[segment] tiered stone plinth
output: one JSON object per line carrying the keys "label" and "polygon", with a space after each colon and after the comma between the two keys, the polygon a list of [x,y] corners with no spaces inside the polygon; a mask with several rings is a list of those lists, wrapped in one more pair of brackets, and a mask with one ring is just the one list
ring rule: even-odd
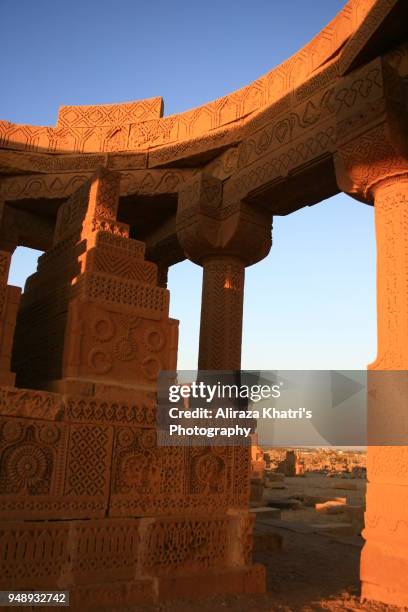
{"label": "tiered stone plinth", "polygon": [[0,517],[3,525],[0,534],[0,589],[56,588],[70,590],[73,609],[84,610],[99,606],[136,604],[180,597],[201,597],[218,593],[256,593],[264,589],[264,567],[251,565],[252,521],[248,514],[249,456],[238,448],[157,447],[156,436],[156,380],[159,369],[176,369],[177,322],[168,317],[168,291],[157,286],[157,266],[144,260],[144,244],[128,238],[128,227],[116,221],[119,183],[116,174],[101,171],[59,208],[53,247],[40,258],[37,273],[28,279],[18,319],[13,362],[20,385],[30,388],[0,387]]}
{"label": "tiered stone plinth", "polygon": [[[58,214],[53,247],[39,259],[38,270],[27,282],[17,325],[13,365],[18,373],[18,384],[22,386],[95,395],[107,394],[109,385],[117,393],[136,388],[154,389],[158,370],[176,368],[178,322],[168,318],[169,295],[167,290],[157,286],[157,265],[144,260],[144,244],[129,238],[129,227],[116,221],[119,196],[119,175],[101,170],[96,178],[82,188],[61,207]],[[119,392],[118,385],[124,388]]]}

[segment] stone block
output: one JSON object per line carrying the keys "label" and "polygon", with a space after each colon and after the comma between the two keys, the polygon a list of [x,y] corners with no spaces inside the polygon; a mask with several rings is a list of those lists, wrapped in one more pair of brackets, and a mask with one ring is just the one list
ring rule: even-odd
{"label": "stone block", "polygon": [[323,514],[327,514],[332,515],[341,514],[345,513],[345,502],[339,501],[331,500],[329,501],[315,504],[315,509],[317,513]]}
{"label": "stone block", "polygon": [[332,501],[345,504],[347,501],[346,497],[321,496],[319,495],[303,495],[303,504],[307,507],[313,507],[317,504],[323,504],[326,502]]}
{"label": "stone block", "polygon": [[4,589],[50,588],[50,584],[58,588],[69,590],[74,585],[117,580],[130,580],[134,577],[138,556],[139,536],[137,519],[115,520],[100,519],[88,521],[4,521],[0,537],[0,547],[4,554],[1,559],[0,586]]}
{"label": "stone block", "polygon": [[41,519],[83,518],[104,517],[108,507],[113,430],[110,426],[105,424],[91,425],[42,420],[31,418],[0,417],[1,432],[0,441],[0,467],[2,476],[0,482],[0,517],[4,519]]}

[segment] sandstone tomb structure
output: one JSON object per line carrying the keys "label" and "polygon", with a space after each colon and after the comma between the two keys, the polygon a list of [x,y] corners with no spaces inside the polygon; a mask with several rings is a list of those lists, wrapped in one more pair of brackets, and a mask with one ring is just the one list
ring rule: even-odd
{"label": "sandstone tomb structure", "polygon": [[[74,605],[126,604],[221,592],[261,592],[265,588],[263,568],[251,562],[252,528],[248,512],[250,457],[248,449],[235,447],[206,449],[157,447],[155,433],[155,383],[159,369],[176,367],[177,322],[168,317],[167,269],[186,257],[203,268],[199,367],[203,369],[240,369],[245,268],[264,258],[270,250],[273,215],[286,215],[343,191],[357,200],[375,207],[378,267],[378,357],[371,369],[408,371],[408,224],[407,95],[408,55],[405,0],[349,0],[333,21],[293,57],[239,91],[178,115],[164,117],[160,97],[123,104],[60,107],[56,127],[23,126],[0,120],[0,298],[0,442],[1,588],[70,588]],[[408,446],[369,448],[367,506],[361,567],[362,593],[365,598],[408,606]],[[23,294],[6,283],[12,252],[20,245],[43,250],[36,273],[29,278]]]}

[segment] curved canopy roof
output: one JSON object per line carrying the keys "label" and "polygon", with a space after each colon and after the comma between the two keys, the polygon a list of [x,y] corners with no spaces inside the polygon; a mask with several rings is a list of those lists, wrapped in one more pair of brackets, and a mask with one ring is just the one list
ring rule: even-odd
{"label": "curved canopy roof", "polygon": [[0,144],[2,148],[58,154],[65,153],[149,152],[149,166],[158,166],[205,151],[220,150],[245,138],[251,128],[267,110],[277,114],[288,97],[298,98],[345,74],[362,60],[367,60],[381,51],[381,37],[377,35],[380,27],[387,28],[387,19],[403,2],[396,0],[348,0],[344,7],[327,26],[299,51],[287,60],[247,86],[228,95],[182,113],[163,117],[163,106],[161,97],[118,104],[87,106],[60,106],[56,128],[16,124],[0,120]]}

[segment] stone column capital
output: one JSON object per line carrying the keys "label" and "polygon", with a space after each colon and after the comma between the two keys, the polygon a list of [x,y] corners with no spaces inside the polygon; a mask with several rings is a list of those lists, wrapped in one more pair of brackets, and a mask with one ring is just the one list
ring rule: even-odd
{"label": "stone column capital", "polygon": [[269,252],[272,242],[271,234],[272,224],[272,216],[269,212],[258,209],[242,201],[226,202],[223,197],[223,184],[221,180],[203,172],[188,181],[180,188],[176,221],[176,229],[179,242],[186,256],[191,260],[200,265],[211,257],[223,256],[236,258],[242,262],[244,266],[251,265],[264,258]]}
{"label": "stone column capital", "polygon": [[[338,185],[341,190],[371,204],[378,184],[408,173],[408,136],[407,97],[403,80],[385,58],[376,58],[363,69],[371,75],[372,89],[367,89],[367,94],[359,98],[359,104],[344,104],[336,115],[337,147],[334,157],[336,176]],[[355,76],[352,72],[349,78],[355,81]],[[341,87],[346,87],[342,80]]]}

